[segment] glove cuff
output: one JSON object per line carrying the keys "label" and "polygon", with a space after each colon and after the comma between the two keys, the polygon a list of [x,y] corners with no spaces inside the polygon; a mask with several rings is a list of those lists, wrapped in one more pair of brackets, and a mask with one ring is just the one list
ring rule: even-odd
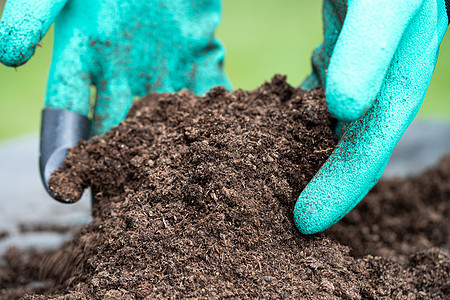
{"label": "glove cuff", "polygon": [[59,168],[62,164],[67,155],[69,148],[77,144],[78,140],[88,140],[91,126],[91,122],[86,116],[67,110],[48,107],[42,111],[42,118],[40,144],[40,155],[39,159],[40,173],[43,184],[50,196],[59,201],[65,203],[70,202],[63,199],[55,198],[48,184],[52,172]]}

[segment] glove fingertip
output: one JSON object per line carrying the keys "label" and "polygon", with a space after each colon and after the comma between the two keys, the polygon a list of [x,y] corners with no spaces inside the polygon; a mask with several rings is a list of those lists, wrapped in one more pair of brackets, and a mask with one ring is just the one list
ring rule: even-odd
{"label": "glove fingertip", "polygon": [[329,221],[332,219],[327,214],[323,214],[323,210],[320,207],[320,203],[313,201],[308,200],[308,198],[301,195],[298,199],[295,206],[294,211],[294,221],[296,226],[300,232],[306,235],[309,235],[325,231],[327,229],[333,225],[336,221]]}
{"label": "glove fingertip", "polygon": [[346,122],[351,122],[361,117],[368,109],[373,99],[363,91],[367,90],[363,87],[359,88],[353,81],[349,81],[345,79],[339,80],[334,80],[331,77],[326,86],[326,99],[329,112],[338,120]]}
{"label": "glove fingertip", "polygon": [[28,61],[33,55],[35,51],[35,48],[39,40],[34,32],[23,32],[19,30],[12,26],[6,26],[2,25],[0,29],[0,62],[7,66],[13,67],[17,67],[22,65]]}

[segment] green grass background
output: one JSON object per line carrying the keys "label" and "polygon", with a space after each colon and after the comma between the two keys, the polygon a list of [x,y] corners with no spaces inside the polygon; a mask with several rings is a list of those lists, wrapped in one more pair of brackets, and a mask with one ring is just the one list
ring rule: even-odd
{"label": "green grass background", "polygon": [[[272,77],[276,73],[286,74],[290,83],[298,86],[310,71],[310,56],[313,50],[322,40],[321,1],[301,0],[223,0],[223,21],[216,33],[226,46],[227,52],[225,67],[233,83],[234,88],[253,89]],[[41,43],[43,47],[37,49],[35,56],[26,64],[16,69],[0,66],[0,140],[38,130],[40,121],[40,113],[42,109],[53,40],[52,29]],[[445,38],[442,44],[441,52],[434,76],[418,118],[425,119],[450,119],[450,101],[447,95],[450,91],[450,45]],[[2,8],[4,0],[0,0],[0,10]]]}

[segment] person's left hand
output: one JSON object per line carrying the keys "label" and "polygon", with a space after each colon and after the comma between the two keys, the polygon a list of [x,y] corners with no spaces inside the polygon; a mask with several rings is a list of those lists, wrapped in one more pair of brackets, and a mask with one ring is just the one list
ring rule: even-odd
{"label": "person's left hand", "polygon": [[380,178],[395,146],[417,113],[423,101],[437,61],[440,44],[448,26],[448,19],[445,0],[348,0],[348,11],[346,8],[347,0],[324,0],[324,44],[315,51],[312,61],[314,72],[305,82],[303,86],[309,88],[319,85],[325,86],[326,99],[329,111],[340,121],[344,122],[337,147],[299,197],[295,207],[294,218],[297,227],[303,234],[311,234],[323,231],[330,227],[356,206]]}

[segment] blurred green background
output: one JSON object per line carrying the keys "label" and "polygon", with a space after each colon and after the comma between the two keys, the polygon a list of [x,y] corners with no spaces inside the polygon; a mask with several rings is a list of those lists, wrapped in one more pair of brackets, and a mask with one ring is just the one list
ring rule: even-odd
{"label": "blurred green background", "polygon": [[[232,81],[234,88],[253,89],[262,84],[264,80],[268,80],[276,73],[286,74],[290,83],[298,86],[311,70],[310,57],[313,50],[322,40],[321,1],[301,0],[223,0],[223,21],[216,33],[226,46],[227,52],[225,68]],[[0,65],[0,140],[38,130],[40,122],[40,113],[43,105],[48,69],[50,64],[53,35],[52,29],[42,41],[42,48],[38,48],[34,57],[26,64],[16,69]],[[442,44],[441,52],[434,76],[418,118],[425,119],[450,119],[450,102],[446,94],[450,92],[450,87],[447,82],[450,78],[450,45],[445,38]],[[4,0],[0,0],[0,11],[3,7]]]}

